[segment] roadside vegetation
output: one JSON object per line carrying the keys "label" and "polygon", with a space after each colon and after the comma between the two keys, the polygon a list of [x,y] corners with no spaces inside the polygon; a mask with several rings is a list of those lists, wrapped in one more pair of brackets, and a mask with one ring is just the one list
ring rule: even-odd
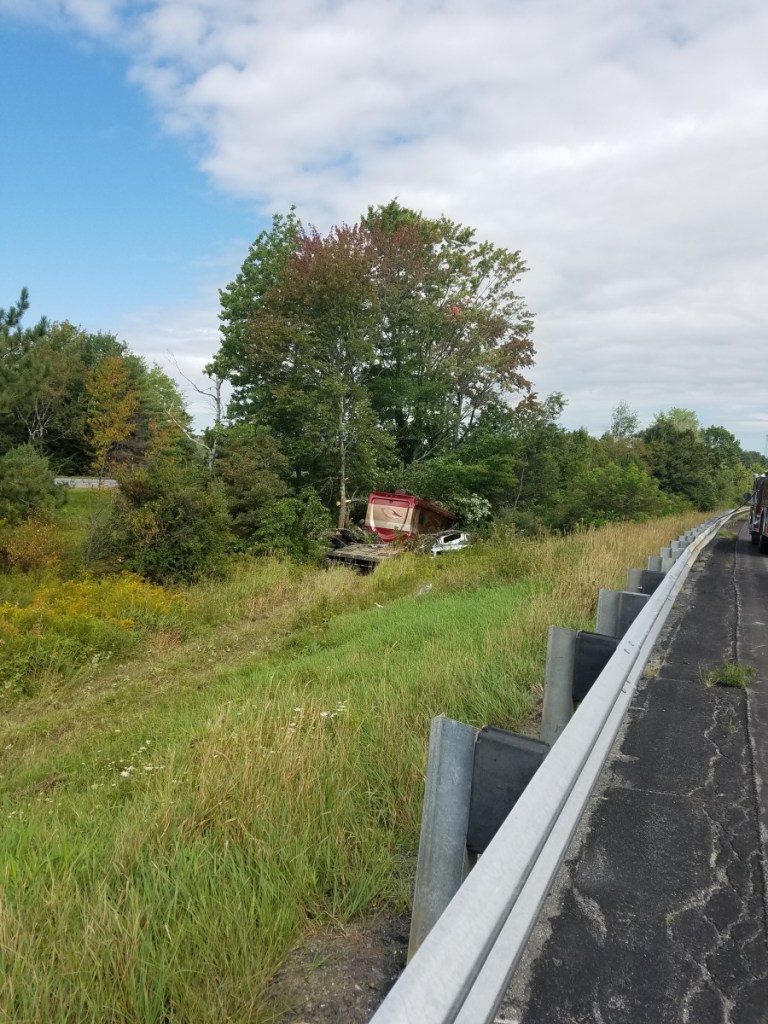
{"label": "roadside vegetation", "polygon": [[[44,319],[27,325],[28,293],[0,316],[0,1019],[54,1023],[188,1024],[199,1021],[268,1021],[267,982],[290,947],[318,925],[406,906],[412,882],[429,723],[435,713],[516,730],[536,729],[548,625],[591,627],[599,587],[621,585],[626,571],[715,508],[738,504],[761,460],[721,426],[704,427],[690,409],[660,411],[646,428],[622,401],[601,438],[560,425],[565,397],[532,392],[533,319],[518,288],[526,267],[521,255],[478,240],[471,228],[404,209],[395,201],[323,236],[289,212],[256,238],[236,279],[221,291],[222,343],[202,381],[188,383],[210,401],[212,425],[197,432],[176,383],[114,336]],[[470,548],[436,559],[406,551],[367,577],[319,568],[331,529],[360,521],[369,491],[400,489],[447,506],[473,534]],[[54,476],[91,475],[100,487],[70,494]],[[226,410],[220,400],[225,381],[234,395]]]}
{"label": "roadside vegetation", "polygon": [[317,925],[407,904],[412,883],[429,723],[434,713],[521,730],[536,721],[548,624],[590,627],[599,586],[620,585],[626,570],[701,517],[690,516],[658,522],[581,531],[570,536],[527,540],[504,528],[472,549],[439,559],[405,555],[366,578],[268,558],[243,562],[228,579],[170,592],[144,625],[139,659],[117,649],[106,659],[83,663],[66,678],[46,675],[7,709],[0,729],[0,837],[2,1009],[8,1019],[62,1021],[268,1020],[265,986],[290,947]]}

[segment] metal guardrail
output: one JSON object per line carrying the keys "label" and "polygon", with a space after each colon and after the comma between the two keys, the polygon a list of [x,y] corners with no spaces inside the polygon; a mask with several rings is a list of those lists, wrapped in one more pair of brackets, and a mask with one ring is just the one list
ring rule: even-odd
{"label": "metal guardrail", "polygon": [[110,478],[105,478],[101,479],[88,477],[55,477],[54,482],[56,485],[69,487],[71,489],[106,489],[113,490],[119,488],[118,482]]}
{"label": "metal guardrail", "polygon": [[695,540],[683,549],[619,643],[615,652],[483,854],[371,1020],[371,1024],[479,1024],[492,1020],[501,1002],[617,734],[638,681],[676,597],[698,555],[725,522],[735,514],[737,509],[704,524]]}

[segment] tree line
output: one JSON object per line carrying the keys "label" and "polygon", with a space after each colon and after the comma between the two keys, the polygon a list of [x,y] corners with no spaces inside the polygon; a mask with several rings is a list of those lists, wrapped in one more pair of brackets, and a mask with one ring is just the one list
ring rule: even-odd
{"label": "tree line", "polygon": [[614,520],[647,518],[692,508],[707,510],[737,502],[763,461],[721,426],[703,427],[690,409],[661,411],[644,430],[627,404],[618,402],[609,428],[601,438],[561,426],[564,396],[537,397],[528,378],[534,355],[534,318],[518,288],[526,268],[522,255],[477,239],[473,230],[443,217],[430,219],[395,202],[368,210],[356,224],[333,227],[326,235],[302,225],[294,210],[276,217],[253,243],[235,280],[221,290],[221,344],[207,371],[216,395],[225,380],[234,389],[229,407],[203,434],[195,434],[180,391],[160,367],[148,365],[113,336],[46,319],[27,327],[28,292],[0,315],[0,519],[10,526],[54,503],[53,474],[118,475],[121,487],[108,522],[93,531],[94,549],[118,554],[127,566],[157,580],[192,579],[221,565],[227,551],[282,551],[304,558],[319,553],[322,530],[360,519],[369,490],[406,490],[448,506],[472,529],[500,521],[524,532],[567,530]]}

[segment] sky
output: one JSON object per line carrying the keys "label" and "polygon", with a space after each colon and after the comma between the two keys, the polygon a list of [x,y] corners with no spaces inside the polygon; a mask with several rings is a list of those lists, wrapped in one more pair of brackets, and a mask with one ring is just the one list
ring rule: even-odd
{"label": "sky", "polygon": [[403,205],[473,226],[479,238],[521,253],[529,268],[518,286],[536,316],[534,388],[541,396],[560,390],[568,401],[562,424],[601,435],[619,401],[628,402],[645,426],[658,411],[677,406],[694,409],[703,425],[724,425],[749,449],[764,452],[768,443],[768,415],[761,354],[768,334],[768,4],[760,0],[277,0],[0,0],[0,127],[4,143],[0,174],[0,306],[14,303],[23,285],[31,291],[30,323],[43,316],[117,334],[129,347],[180,380],[200,426],[212,411],[184,378],[205,385],[202,369],[218,347],[218,291],[233,279],[258,233],[294,202],[301,220],[324,231],[396,196]]}

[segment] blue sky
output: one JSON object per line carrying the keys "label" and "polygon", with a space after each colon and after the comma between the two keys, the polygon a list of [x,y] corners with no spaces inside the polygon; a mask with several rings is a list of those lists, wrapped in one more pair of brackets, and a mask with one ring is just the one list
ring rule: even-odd
{"label": "blue sky", "polygon": [[428,214],[447,213],[497,244],[520,250],[531,268],[520,287],[537,316],[535,386],[542,393],[561,390],[569,402],[563,422],[601,433],[618,401],[627,400],[647,423],[656,411],[675,405],[693,408],[704,424],[724,424],[749,447],[763,450],[768,432],[768,408],[753,380],[766,335],[768,128],[768,8],[759,0],[588,0],[578,5],[562,0],[282,0],[0,0],[0,115],[6,144],[0,180],[0,306],[14,302],[22,285],[30,289],[33,313],[118,333],[134,350],[176,374],[169,352],[194,380],[217,345],[218,290],[232,279],[260,228],[294,201],[303,220],[324,230],[394,196]]}
{"label": "blue sky", "polygon": [[[3,307],[15,302],[22,285],[30,289],[29,323],[42,315],[79,324],[87,329],[114,331],[133,348],[175,374],[169,353],[184,367],[188,347],[195,353],[186,368],[191,378],[200,379],[201,352],[192,326],[188,343],[182,323],[176,332],[152,346],[150,319],[208,304],[211,313],[206,338],[214,352],[218,289],[235,275],[251,241],[267,222],[254,203],[215,187],[198,165],[199,153],[194,138],[180,138],[165,132],[142,90],[127,81],[129,64],[124,55],[70,31],[57,31],[8,19],[0,25],[0,84],[2,133],[8,147],[0,175],[0,277]],[[141,337],[131,338],[132,326]]]}

